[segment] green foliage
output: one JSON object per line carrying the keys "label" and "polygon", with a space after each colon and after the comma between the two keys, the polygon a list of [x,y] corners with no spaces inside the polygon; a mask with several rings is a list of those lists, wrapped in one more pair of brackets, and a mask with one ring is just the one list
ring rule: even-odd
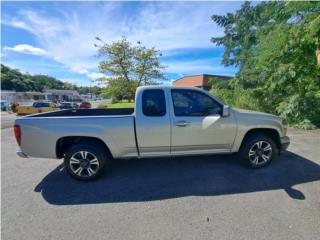
{"label": "green foliage", "polygon": [[101,57],[102,56],[106,58],[98,64],[100,71],[113,77],[99,79],[99,81],[107,84],[107,89],[102,93],[106,96],[111,96],[117,99],[126,99],[133,100],[135,91],[138,86],[145,85],[156,84],[156,81],[164,79],[163,71],[164,67],[160,64],[159,59],[161,55],[158,50],[151,48],[147,48],[139,42],[134,46],[124,38],[110,44],[105,43],[99,38],[95,38],[102,44],[94,46],[99,47],[98,51]]}
{"label": "green foliage", "polygon": [[81,87],[77,87],[77,89],[80,95],[81,94],[85,94],[92,93],[90,94],[100,95],[102,91],[102,88],[98,86],[94,86],[90,87],[86,86],[79,86]]}
{"label": "green foliage", "polygon": [[222,78],[211,77],[213,78],[209,78],[209,80],[214,88],[217,89],[231,89],[231,85],[229,80],[221,79]]}
{"label": "green foliage", "polygon": [[134,102],[122,101],[120,102],[113,103],[115,102],[109,103],[103,102],[99,104],[97,108],[109,108],[107,109],[114,108],[133,108],[135,107],[135,103]]}
{"label": "green foliage", "polygon": [[259,109],[259,105],[257,100],[255,99],[254,94],[251,90],[246,90],[242,88],[242,87],[238,85],[234,85],[233,80],[228,80],[228,81],[220,79],[218,79],[212,78],[214,79],[210,79],[212,83],[213,88],[212,91],[213,94],[222,100],[227,104],[234,107],[239,108],[253,110],[257,110]]}
{"label": "green foliage", "polygon": [[113,108],[133,108],[135,107],[134,102],[118,102],[120,103],[108,104],[107,103],[107,108],[110,108],[108,109]]}
{"label": "green foliage", "polygon": [[43,75],[38,75],[22,74],[19,70],[13,69],[1,64],[1,89],[5,90],[28,91],[42,91],[46,89],[65,89],[65,83],[54,78],[49,76]]}
{"label": "green foliage", "polygon": [[129,81],[129,82],[125,79],[121,78],[117,78],[113,79],[112,78],[108,79],[100,79],[100,81],[108,81],[108,87],[104,90],[102,91],[102,95],[103,97],[112,98],[113,103],[116,103],[122,100],[126,99],[130,101],[134,99],[135,93],[136,88],[138,87],[136,81]]}
{"label": "green foliage", "polygon": [[291,96],[285,101],[281,102],[277,108],[277,111],[284,117],[291,120],[292,122],[291,126],[298,127],[306,129],[313,129],[320,125],[320,97],[315,97],[311,93],[310,96],[306,96],[302,98],[297,94]]}
{"label": "green foliage", "polygon": [[43,75],[36,75],[24,74],[19,71],[20,70],[12,69],[2,64],[1,65],[1,89],[4,90],[28,91],[34,91],[41,92],[48,89],[61,89],[74,90],[78,90],[80,94],[88,94],[86,93],[100,94],[101,88],[97,86],[91,87],[77,87],[76,85],[61,81],[49,76]]}
{"label": "green foliage", "polygon": [[307,128],[320,127],[320,62],[316,62],[320,47],[320,2],[262,2],[253,7],[247,2],[242,5],[241,9],[232,14],[224,16],[213,16],[212,18],[217,24],[225,29],[225,36],[211,39],[218,45],[223,45],[225,50],[222,62],[227,66],[232,65],[238,66],[239,70],[235,78],[227,88],[233,95],[224,93],[224,97],[229,97],[237,107],[241,103],[241,99],[247,99],[253,109],[278,114],[288,119],[291,126]]}

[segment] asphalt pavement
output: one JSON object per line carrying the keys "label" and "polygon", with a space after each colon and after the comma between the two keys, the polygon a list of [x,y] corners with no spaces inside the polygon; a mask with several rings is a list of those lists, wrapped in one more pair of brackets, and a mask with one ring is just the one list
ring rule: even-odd
{"label": "asphalt pavement", "polygon": [[9,128],[13,126],[14,122],[15,118],[16,120],[16,115],[14,113],[10,113],[3,111],[1,111],[1,129]]}
{"label": "asphalt pavement", "polygon": [[11,128],[1,130],[2,200],[1,208],[2,212],[2,239],[108,239],[112,240],[149,239],[246,239],[319,239],[320,233],[320,131],[289,130],[292,143],[288,151],[266,168],[255,170],[245,168],[234,155],[224,156],[203,156],[183,158],[162,158],[119,161],[98,180],[93,182],[78,182],[67,175],[60,160],[28,158],[19,158],[15,153],[17,147]]}

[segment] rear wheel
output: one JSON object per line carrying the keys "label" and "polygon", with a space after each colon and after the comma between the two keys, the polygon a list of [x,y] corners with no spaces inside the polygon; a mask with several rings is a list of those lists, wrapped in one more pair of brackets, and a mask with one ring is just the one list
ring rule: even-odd
{"label": "rear wheel", "polygon": [[279,151],[274,140],[271,137],[264,135],[255,134],[247,138],[243,144],[240,151],[240,156],[250,168],[260,168],[265,166],[269,164],[273,160],[277,157]]}
{"label": "rear wheel", "polygon": [[66,169],[69,174],[76,179],[85,181],[92,180],[98,177],[102,173],[108,159],[105,149],[101,145],[93,144],[88,142],[84,142],[75,145],[68,150],[65,156],[64,160]]}

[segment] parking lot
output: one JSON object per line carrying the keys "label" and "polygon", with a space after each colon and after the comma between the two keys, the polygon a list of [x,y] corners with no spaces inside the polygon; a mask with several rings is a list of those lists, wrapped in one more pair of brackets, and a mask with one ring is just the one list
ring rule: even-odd
{"label": "parking lot", "polygon": [[2,140],[1,162],[2,168],[2,239],[161,239],[319,239],[320,233],[320,131],[289,130],[292,143],[289,150],[267,168],[256,170],[247,169],[233,156],[211,156],[180,158],[169,158],[119,161],[96,182],[79,182],[72,179],[66,174],[60,160],[46,159],[20,158],[15,154],[17,146],[10,127],[1,130]]}
{"label": "parking lot", "polygon": [[1,112],[1,129],[3,129],[8,128],[13,126],[14,122],[15,118],[16,120],[16,115],[14,113],[10,113],[2,111]]}

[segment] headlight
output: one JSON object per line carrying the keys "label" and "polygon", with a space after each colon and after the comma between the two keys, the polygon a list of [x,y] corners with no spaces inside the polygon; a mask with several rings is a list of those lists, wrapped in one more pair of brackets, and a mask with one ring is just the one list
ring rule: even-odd
{"label": "headlight", "polygon": [[288,122],[287,119],[283,119],[282,122],[282,123],[284,130],[284,135],[288,134],[287,133]]}

